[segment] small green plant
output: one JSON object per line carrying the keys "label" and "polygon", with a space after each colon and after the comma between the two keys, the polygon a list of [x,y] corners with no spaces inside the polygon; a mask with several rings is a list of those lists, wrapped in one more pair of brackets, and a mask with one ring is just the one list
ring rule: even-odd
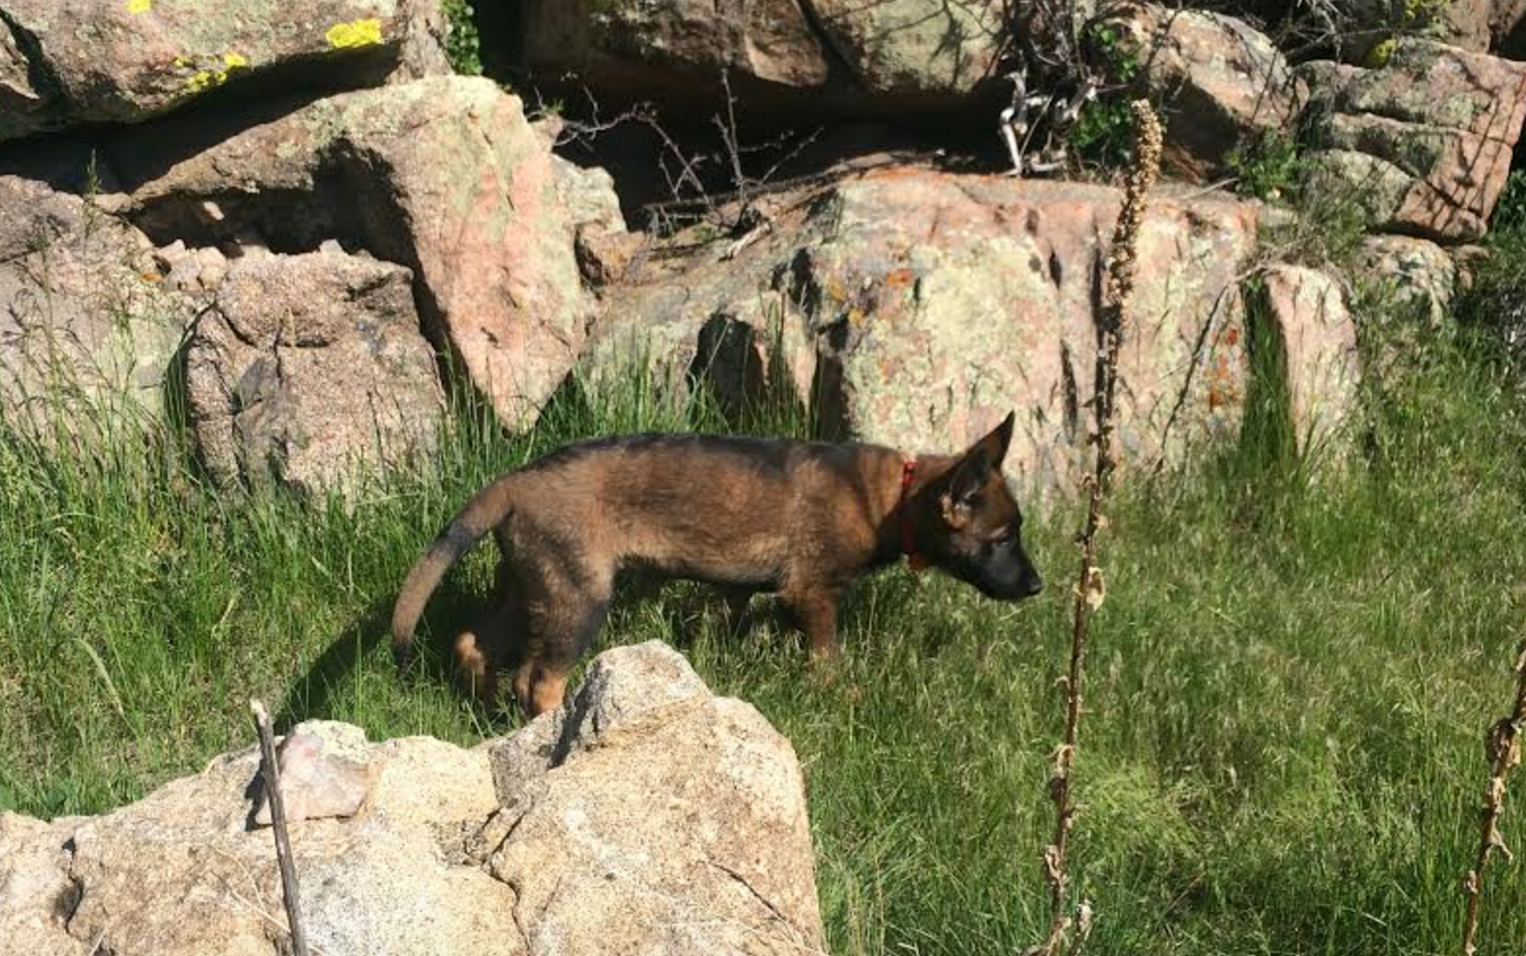
{"label": "small green plant", "polygon": [[1295,138],[1280,130],[1262,130],[1259,134],[1242,141],[1226,155],[1227,166],[1237,180],[1236,188],[1240,193],[1271,202],[1284,201],[1296,183],[1299,169],[1299,149]]}
{"label": "small green plant", "polygon": [[1518,234],[1526,229],[1526,170],[1519,169],[1511,172],[1499,197],[1489,224],[1491,237],[1497,237],[1509,234]]}
{"label": "small green plant", "polygon": [[1362,65],[1371,69],[1379,69],[1387,65],[1397,47],[1398,37],[1404,34],[1430,33],[1441,24],[1443,16],[1452,0],[1404,0],[1401,6],[1385,17],[1385,22],[1378,24],[1378,30],[1388,34],[1371,46],[1362,58]]}
{"label": "small green plant", "polygon": [[1139,75],[1141,66],[1137,50],[1117,25],[1103,21],[1089,24],[1083,32],[1082,40],[1086,58],[1102,72],[1107,84],[1099,96],[1083,108],[1070,134],[1070,147],[1083,163],[1110,169],[1128,166],[1133,156],[1134,121],[1127,92]]}
{"label": "small green plant", "polygon": [[475,76],[483,73],[480,55],[480,35],[473,16],[474,10],[467,0],[442,0],[442,11],[449,27],[445,42],[447,56],[453,70],[457,74]]}
{"label": "small green plant", "polygon": [[1487,334],[1504,345],[1516,363],[1526,352],[1526,171],[1519,170],[1511,174],[1499,198],[1489,225],[1489,233],[1484,242],[1486,253],[1467,267],[1467,280],[1462,282],[1456,308],[1457,316],[1465,325]]}

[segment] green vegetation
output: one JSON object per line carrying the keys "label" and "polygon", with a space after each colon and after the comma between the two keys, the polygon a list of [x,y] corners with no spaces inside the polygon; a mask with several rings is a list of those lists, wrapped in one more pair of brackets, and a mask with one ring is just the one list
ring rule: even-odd
{"label": "green vegetation", "polygon": [[1526,233],[1526,170],[1516,169],[1510,173],[1490,219],[1490,241],[1498,244],[1499,237],[1504,236],[1512,239]]}
{"label": "green vegetation", "polygon": [[[1077,783],[1082,806],[1071,869],[1099,914],[1088,952],[1101,954],[1426,954],[1455,951],[1461,918],[1459,884],[1476,848],[1485,728],[1508,702],[1526,578],[1526,466],[1513,392],[1466,335],[1428,331],[1410,366],[1374,390],[1369,433],[1351,467],[1310,480],[1289,454],[1276,415],[1255,411],[1254,437],[1186,482],[1134,480],[1114,508],[1103,555],[1109,598],[1096,619]],[[727,428],[709,402],[669,403],[633,379],[621,396],[561,395],[532,436],[505,441],[465,406],[446,445],[421,474],[397,477],[349,507],[270,494],[241,499],[204,486],[178,434],[108,439],[102,461],[85,465],[0,432],[0,806],[40,815],[104,811],[250,740],[245,700],[257,694],[274,703],[283,724],[311,716],[355,721],[375,736],[428,733],[465,744],[513,726],[465,707],[443,681],[437,648],[413,687],[398,682],[382,640],[393,591],[416,553],[468,494],[492,475],[576,436],[643,428]],[[1048,919],[1037,857],[1052,822],[1043,784],[1063,720],[1055,687],[1068,645],[1072,515],[1062,510],[1031,520],[1032,546],[1052,586],[1036,601],[1001,607],[950,581],[894,568],[864,587],[848,609],[846,670],[827,686],[807,678],[794,637],[769,627],[739,642],[723,638],[697,587],[673,586],[658,600],[621,607],[604,634],[606,644],[661,638],[682,647],[716,689],[751,700],[793,740],[807,773],[824,912],[834,953],[1013,954],[1036,942]],[[1512,953],[1526,935],[1526,885],[1519,867],[1495,866],[1486,883],[1483,953]],[[432,603],[425,632],[440,642],[475,612],[488,586],[492,548],[482,547],[451,577]],[[1513,794],[1503,828],[1517,846],[1526,829]],[[786,416],[769,430],[803,427]]]}
{"label": "green vegetation", "polygon": [[454,72],[461,75],[475,76],[482,75],[483,69],[480,57],[480,39],[474,16],[474,10],[467,0],[442,0],[441,9],[449,28],[445,41],[446,54]]}
{"label": "green vegetation", "polygon": [[1237,180],[1235,188],[1238,192],[1268,201],[1283,201],[1298,182],[1300,169],[1298,143],[1294,137],[1281,130],[1264,130],[1231,149],[1225,158],[1228,169]]}
{"label": "green vegetation", "polygon": [[1139,76],[1142,67],[1138,51],[1119,25],[1106,21],[1095,21],[1087,26],[1082,33],[1082,44],[1087,60],[1098,67],[1110,88],[1084,106],[1068,136],[1069,144],[1082,164],[1109,169],[1118,169],[1127,166],[1132,158],[1134,146],[1134,123],[1130,105],[1132,85]]}
{"label": "green vegetation", "polygon": [[1511,173],[1491,218],[1489,232],[1484,241],[1485,254],[1472,268],[1471,281],[1459,297],[1457,312],[1468,326],[1486,333],[1504,344],[1518,359],[1526,345],[1526,171],[1517,170]]}

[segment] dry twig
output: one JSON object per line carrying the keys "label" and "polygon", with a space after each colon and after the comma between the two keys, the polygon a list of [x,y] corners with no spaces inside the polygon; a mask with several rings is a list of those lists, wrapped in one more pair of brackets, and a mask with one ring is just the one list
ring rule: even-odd
{"label": "dry twig", "polygon": [[300,916],[300,896],[297,876],[292,858],[282,796],[279,784],[279,771],[275,750],[270,715],[260,700],[252,700],[249,705],[253,713],[261,749],[261,772],[272,819],[277,858],[282,880],[283,897],[295,956],[308,956],[308,947]]}
{"label": "dry twig", "polygon": [[1510,860],[1512,856],[1497,826],[1506,794],[1508,774],[1521,762],[1521,730],[1526,718],[1526,641],[1518,649],[1514,670],[1517,674],[1515,700],[1511,714],[1494,723],[1486,734],[1485,747],[1491,766],[1491,774],[1486,786],[1481,818],[1481,833],[1477,862],[1464,879],[1464,890],[1467,902],[1463,936],[1463,956],[1472,956],[1476,951],[1475,939],[1480,905],[1483,873],[1491,855],[1497,851]]}
{"label": "dry twig", "polygon": [[1072,953],[1080,949],[1088,935],[1093,915],[1090,904],[1083,899],[1073,917],[1065,908],[1068,887],[1067,854],[1076,812],[1071,786],[1082,704],[1082,683],[1090,617],[1104,603],[1105,581],[1096,561],[1098,533],[1105,524],[1103,506],[1115,464],[1112,443],[1119,354],[1122,344],[1124,312],[1133,290],[1137,264],[1137,248],[1149,190],[1157,178],[1161,149],[1161,126],[1147,100],[1137,100],[1133,105],[1137,134],[1137,157],[1130,173],[1108,261],[1106,295],[1098,322],[1092,406],[1096,424],[1094,470],[1084,480],[1088,498],[1087,520],[1078,538],[1081,560],[1075,596],[1071,653],[1067,677],[1062,681],[1066,697],[1066,723],[1064,741],[1056,748],[1049,790],[1057,811],[1054,837],[1043,853],[1043,874],[1050,891],[1051,923],[1047,939],[1032,952],[1048,956],[1064,951],[1075,929]]}

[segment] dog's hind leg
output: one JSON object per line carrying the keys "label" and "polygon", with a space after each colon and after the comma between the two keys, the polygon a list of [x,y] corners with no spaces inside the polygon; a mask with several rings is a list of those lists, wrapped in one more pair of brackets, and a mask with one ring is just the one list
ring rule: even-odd
{"label": "dog's hind leg", "polygon": [[562,704],[568,677],[580,658],[589,650],[608,613],[614,583],[612,570],[603,570],[573,559],[567,552],[561,552],[524,569],[526,628],[525,652],[514,678],[513,689],[524,716],[530,718]]}
{"label": "dog's hind leg", "polygon": [[514,679],[514,692],[525,717],[531,718],[560,706],[564,700],[567,680],[576,664],[591,646],[607,615],[609,599],[585,596],[576,607],[559,614],[532,615],[530,626],[531,635],[529,652],[519,666]]}
{"label": "dog's hind leg", "polygon": [[473,627],[463,632],[456,639],[453,647],[455,677],[464,693],[491,708],[496,702],[498,695],[498,674],[502,651],[508,640],[508,633],[512,626],[511,608],[501,606],[481,617]]}
{"label": "dog's hind leg", "polygon": [[453,647],[456,679],[466,693],[490,707],[498,702],[498,673],[515,664],[523,656],[524,634],[526,624],[522,588],[509,562],[505,560],[500,562],[495,576],[494,607],[480,617],[473,627],[458,636]]}

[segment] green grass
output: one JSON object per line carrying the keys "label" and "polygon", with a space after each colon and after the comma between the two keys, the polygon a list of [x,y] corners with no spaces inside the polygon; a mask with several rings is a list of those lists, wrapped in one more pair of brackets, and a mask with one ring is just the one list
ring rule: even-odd
{"label": "green grass", "polygon": [[[1424,954],[1456,951],[1461,917],[1459,882],[1474,854],[1485,726],[1507,708],[1526,572],[1526,477],[1513,399],[1490,365],[1449,333],[1423,341],[1414,370],[1376,394],[1363,451],[1348,471],[1308,480],[1274,440],[1229,454],[1189,482],[1135,485],[1116,506],[1103,553],[1109,596],[1096,621],[1077,776],[1083,810],[1074,842],[1074,874],[1098,913],[1091,954]],[[376,737],[423,732],[465,744],[511,727],[466,708],[445,685],[436,650],[412,687],[397,681],[382,637],[394,589],[418,551],[470,491],[496,473],[575,436],[650,427],[719,427],[714,411],[633,393],[597,403],[572,393],[553,405],[534,436],[503,440],[468,410],[427,473],[398,477],[349,508],[270,495],[242,499],[208,490],[173,434],[143,444],[118,438],[100,465],[85,466],[5,436],[0,452],[0,805],[43,816],[104,811],[249,740],[246,699],[262,695],[286,723],[311,716],[355,721]],[[618,610],[602,637],[606,644],[661,638],[681,646],[716,690],[752,701],[792,739],[806,769],[824,914],[834,953],[1013,954],[1038,940],[1047,918],[1037,856],[1052,826],[1044,779],[1063,720],[1055,685],[1067,655],[1073,515],[1062,511],[1031,521],[1031,544],[1052,586],[1038,600],[1013,608],[991,603],[944,579],[893,569],[862,588],[846,611],[849,658],[840,679],[826,687],[807,678],[794,637],[768,628],[742,642],[721,638],[695,587]],[[1526,888],[1516,867],[1498,866],[1487,877],[1483,953],[1514,952],[1526,936]],[[432,603],[425,632],[443,638],[481,606],[493,549],[484,546],[451,577]],[[1508,839],[1526,845],[1515,800],[1503,820]],[[759,427],[798,428],[788,416]]]}

